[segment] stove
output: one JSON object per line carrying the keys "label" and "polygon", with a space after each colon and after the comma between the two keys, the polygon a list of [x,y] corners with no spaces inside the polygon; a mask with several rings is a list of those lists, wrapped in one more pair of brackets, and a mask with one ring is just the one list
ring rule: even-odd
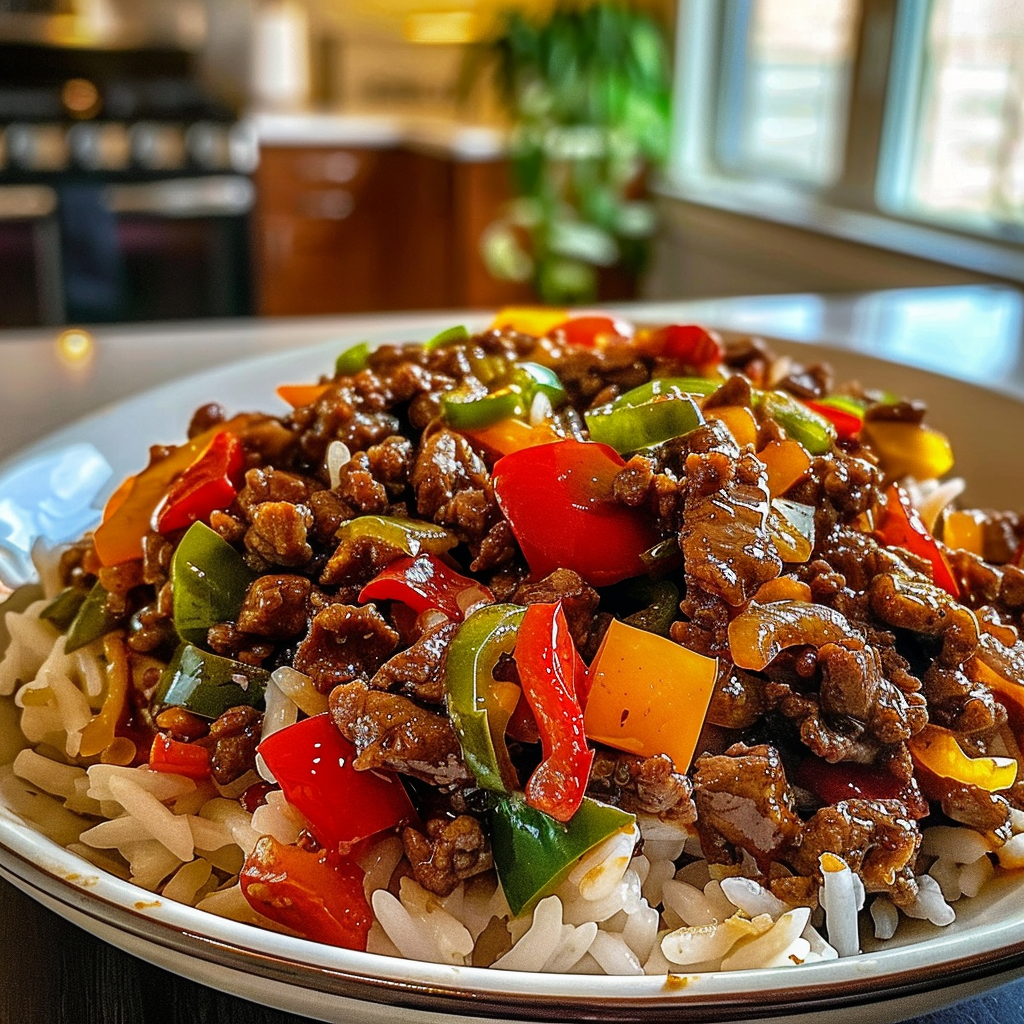
{"label": "stove", "polygon": [[243,315],[252,312],[249,221],[255,195],[251,178],[258,152],[253,130],[237,112],[202,86],[190,52],[178,49],[96,50],[52,47],[36,43],[0,43],[0,265],[15,272],[0,276],[0,327],[33,323],[101,322]]}

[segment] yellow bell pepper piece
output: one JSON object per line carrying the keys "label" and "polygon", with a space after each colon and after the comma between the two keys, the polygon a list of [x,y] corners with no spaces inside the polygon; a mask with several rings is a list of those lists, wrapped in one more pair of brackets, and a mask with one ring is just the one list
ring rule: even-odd
{"label": "yellow bell pepper piece", "polygon": [[470,441],[498,455],[504,455],[527,448],[559,441],[564,439],[546,422],[532,426],[515,418],[509,418],[485,427],[470,429],[464,427],[461,431]]}
{"label": "yellow bell pepper piece", "polygon": [[101,753],[109,747],[115,738],[115,731],[121,717],[125,712],[130,679],[127,651],[121,633],[110,633],[104,639],[104,654],[107,660],[107,692],[100,710],[82,730],[78,753],[83,757],[91,757]]}
{"label": "yellow bell pepper piece", "polygon": [[946,512],[943,519],[942,538],[947,547],[964,550],[977,555],[984,555],[984,526],[981,517],[978,513],[970,511],[951,510]]}
{"label": "yellow bell pepper piece", "polygon": [[988,756],[975,758],[969,756],[961,749],[952,733],[935,725],[927,725],[922,731],[908,741],[908,746],[915,761],[936,775],[991,792],[996,792],[1009,788],[1016,780],[1018,765],[1013,758]]}
{"label": "yellow bell pepper piece", "polygon": [[911,476],[918,480],[934,479],[942,476],[952,468],[954,461],[951,445],[947,437],[938,431],[921,424],[882,420],[866,420],[860,435],[877,454],[886,477],[891,480]]}
{"label": "yellow bell pepper piece", "polygon": [[707,712],[718,671],[717,659],[707,658],[658,635],[614,620],[608,629],[590,670],[591,687],[584,715],[584,733],[593,740],[624,751],[646,757],[667,753],[680,773],[689,769]]}
{"label": "yellow bell pepper piece", "polygon": [[493,330],[509,329],[536,337],[544,337],[553,329],[566,321],[570,315],[567,310],[540,306],[513,306],[500,309],[489,327]]}

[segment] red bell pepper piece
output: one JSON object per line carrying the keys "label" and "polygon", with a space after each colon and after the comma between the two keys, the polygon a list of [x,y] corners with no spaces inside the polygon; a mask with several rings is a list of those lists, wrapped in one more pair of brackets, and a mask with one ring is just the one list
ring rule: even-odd
{"label": "red bell pepper piece", "polygon": [[609,445],[567,439],[553,443],[521,450],[502,457],[493,468],[493,484],[496,498],[535,576],[544,577],[560,567],[575,570],[589,585],[606,585],[646,573],[640,556],[660,540],[646,513],[615,501],[613,491],[614,477],[626,463]]}
{"label": "red bell pepper piece", "polygon": [[720,337],[717,333],[695,324],[680,325],[680,324],[661,326],[645,334],[641,343],[642,349],[650,355],[674,359],[699,369],[720,364],[724,357],[724,348]]}
{"label": "red bell pepper piece", "polygon": [[240,888],[250,906],[264,916],[295,931],[310,940],[350,949],[365,950],[373,915],[364,893],[363,872],[355,863],[327,850],[308,850],[282,844],[271,836],[260,838],[245,862],[239,876]]}
{"label": "red bell pepper piece", "polygon": [[149,759],[149,769],[179,775],[194,779],[205,779],[210,777],[210,751],[205,747],[197,744],[178,741],[162,733],[157,732],[153,739]]}
{"label": "red bell pepper piece", "polygon": [[919,819],[929,815],[929,806],[913,777],[906,784],[884,768],[850,762],[832,763],[811,755],[798,764],[792,780],[795,784],[811,792],[829,805],[852,799],[881,800],[897,799],[904,802],[912,816]]}
{"label": "red bell pepper piece", "polygon": [[349,851],[363,839],[415,819],[416,815],[404,786],[395,773],[359,771],[351,766],[357,750],[339,731],[327,713],[299,721],[274,733],[262,741],[257,749],[280,786],[288,802],[307,818],[312,832],[320,844],[329,850]]}
{"label": "red bell pepper piece", "polygon": [[934,582],[955,597],[959,597],[960,589],[945,557],[937,543],[924,525],[906,493],[895,482],[887,489],[876,525],[875,534],[887,545],[902,547],[931,563]]}
{"label": "red bell pepper piece", "polygon": [[549,332],[550,335],[568,345],[590,348],[597,348],[610,341],[621,341],[629,339],[633,334],[633,327],[626,321],[602,315],[585,315],[568,319]]}
{"label": "red bell pepper piece", "polygon": [[229,431],[221,431],[214,436],[208,445],[171,485],[162,501],[153,514],[153,526],[159,533],[167,533],[187,527],[197,520],[208,522],[211,512],[229,507],[237,493],[244,465],[244,452],[238,437]]}
{"label": "red bell pepper piece", "polygon": [[582,804],[595,752],[587,747],[581,707],[581,696],[585,698],[587,671],[575,648],[559,601],[554,604],[534,604],[527,608],[516,644],[515,659],[523,692],[534,714],[540,735],[543,759],[525,786],[526,803],[562,822],[570,820]]}
{"label": "red bell pepper piece", "polygon": [[859,435],[864,423],[863,418],[848,410],[832,405],[808,400],[803,403],[812,410],[827,419],[835,426],[837,435],[840,439],[847,440],[854,438]]}
{"label": "red bell pepper piece", "polygon": [[434,555],[427,553],[412,557],[405,556],[395,559],[380,573],[365,585],[359,595],[359,602],[364,603],[370,600],[396,600],[410,607],[418,614],[431,609],[439,609],[454,621],[462,621],[468,611],[482,604],[494,604],[494,594],[485,586],[450,569]]}

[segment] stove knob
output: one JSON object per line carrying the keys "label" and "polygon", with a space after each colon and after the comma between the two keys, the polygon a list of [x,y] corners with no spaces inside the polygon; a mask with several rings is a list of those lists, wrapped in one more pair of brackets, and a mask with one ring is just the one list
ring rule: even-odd
{"label": "stove knob", "polygon": [[180,169],[185,165],[187,156],[184,135],[179,127],[172,125],[148,122],[140,122],[129,129],[131,154],[136,164],[148,170],[159,171],[171,171]]}
{"label": "stove knob", "polygon": [[7,158],[10,164],[20,169],[41,172],[57,172],[65,169],[68,163],[68,148],[66,136],[62,126],[55,124],[25,124],[15,123],[8,126],[6,133]]}
{"label": "stove knob", "polygon": [[228,126],[210,122],[199,122],[190,126],[185,133],[185,141],[188,152],[193,162],[198,166],[206,170],[228,170],[231,165],[230,140]]}
{"label": "stove knob", "polygon": [[73,158],[78,166],[90,171],[119,171],[127,168],[131,158],[131,146],[128,132],[124,125],[117,123],[107,123],[91,122],[73,126],[68,133],[68,140]]}

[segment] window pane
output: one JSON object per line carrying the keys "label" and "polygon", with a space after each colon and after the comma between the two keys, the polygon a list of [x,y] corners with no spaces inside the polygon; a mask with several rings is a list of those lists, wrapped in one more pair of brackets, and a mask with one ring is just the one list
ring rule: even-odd
{"label": "window pane", "polygon": [[969,226],[990,230],[1007,223],[1024,224],[1024,5],[1018,0],[934,0],[926,36],[917,141],[909,184],[908,206],[915,212],[960,221]]}
{"label": "window pane", "polygon": [[742,94],[738,122],[733,124],[733,158],[727,161],[737,170],[759,170],[824,185],[836,179],[842,157],[849,80],[855,46],[859,3],[855,0],[753,0],[746,39]]}

